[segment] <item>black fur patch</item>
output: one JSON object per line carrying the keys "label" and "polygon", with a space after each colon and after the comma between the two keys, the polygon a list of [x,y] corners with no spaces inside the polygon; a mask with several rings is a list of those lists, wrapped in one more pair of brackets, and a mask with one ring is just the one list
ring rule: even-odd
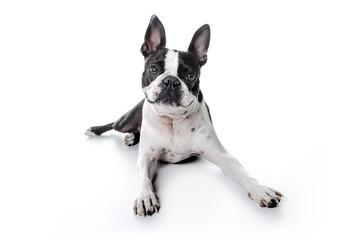
{"label": "black fur patch", "polygon": [[[199,88],[200,80],[200,66],[197,60],[193,54],[186,52],[179,52],[179,60],[178,75],[181,80],[187,85],[189,90],[193,95],[198,96],[199,96],[200,86]],[[191,81],[187,80],[187,75],[191,74],[195,75],[195,79]]]}
{"label": "black fur patch", "polygon": [[[155,80],[158,76],[164,73],[165,64],[165,60],[168,49],[164,48],[162,48],[153,53],[146,59],[144,73],[143,71],[142,78],[142,88],[143,88],[151,84],[151,82]],[[159,73],[155,75],[150,72],[150,67],[154,66],[158,67],[159,71]]]}
{"label": "black fur patch", "polygon": [[144,99],[138,103],[134,108],[129,111],[113,124],[113,129],[123,133],[135,133],[140,132],[142,121],[142,110],[144,102]]}

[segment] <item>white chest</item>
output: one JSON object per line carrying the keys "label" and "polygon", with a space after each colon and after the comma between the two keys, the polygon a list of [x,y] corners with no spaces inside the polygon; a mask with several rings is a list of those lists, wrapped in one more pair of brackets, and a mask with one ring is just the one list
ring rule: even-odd
{"label": "white chest", "polygon": [[160,160],[173,163],[178,162],[192,156],[202,155],[204,152],[204,143],[207,139],[211,138],[214,133],[212,125],[208,116],[208,113],[204,103],[198,106],[198,108],[189,115],[185,114],[183,117],[175,118],[160,116],[156,114],[148,108],[150,106],[144,106],[143,119],[143,123],[141,132],[140,147],[139,151],[143,151],[150,155],[155,155]]}

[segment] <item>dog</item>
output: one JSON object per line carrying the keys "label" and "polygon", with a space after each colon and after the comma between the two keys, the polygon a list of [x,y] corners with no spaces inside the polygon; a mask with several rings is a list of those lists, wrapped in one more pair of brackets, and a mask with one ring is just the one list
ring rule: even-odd
{"label": "dog", "polygon": [[221,168],[227,176],[242,186],[247,192],[249,197],[262,207],[272,208],[277,206],[283,196],[280,192],[260,184],[246,172],[238,160],[228,153],[219,140],[213,126],[209,108],[200,89],[200,71],[207,61],[207,56],[210,40],[210,26],[206,24],[199,28],[195,33],[186,52],[166,48],[166,37],[163,25],[157,16],[153,15],[146,31],[144,42],[141,47],[141,52],[145,59],[145,67],[142,77],[142,90],[145,96],[136,106],[115,122],[102,126],[96,126],[88,129],[85,134],[91,137],[100,135],[105,132],[113,129],[120,132],[125,133],[124,141],[127,146],[132,146],[139,143],[139,151],[137,163],[137,171],[140,183],[140,191],[133,208],[134,214],[142,216],[150,216],[154,213],[159,211],[160,205],[152,184],[157,162],[162,161],[170,163],[176,163],[194,156],[200,156]]}

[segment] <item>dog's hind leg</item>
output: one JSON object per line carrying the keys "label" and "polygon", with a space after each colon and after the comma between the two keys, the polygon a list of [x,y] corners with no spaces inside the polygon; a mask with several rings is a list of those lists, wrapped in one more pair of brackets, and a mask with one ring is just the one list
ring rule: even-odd
{"label": "dog's hind leg", "polygon": [[138,103],[134,108],[129,111],[113,124],[113,129],[120,132],[125,133],[139,133],[141,128],[142,120],[142,111],[144,100],[144,99]]}
{"label": "dog's hind leg", "polygon": [[98,136],[104,133],[105,132],[106,132],[113,129],[113,124],[115,123],[111,123],[101,126],[95,126],[90,128],[86,130],[85,135],[92,137],[93,136]]}
{"label": "dog's hind leg", "polygon": [[142,110],[144,99],[138,103],[134,108],[129,111],[118,120],[115,122],[107,124],[103,126],[95,126],[88,129],[84,134],[91,137],[98,136],[108,131],[113,129],[120,132],[125,133],[129,133],[125,137],[124,141],[127,146],[135,145],[139,142],[140,136],[140,132],[142,121]]}

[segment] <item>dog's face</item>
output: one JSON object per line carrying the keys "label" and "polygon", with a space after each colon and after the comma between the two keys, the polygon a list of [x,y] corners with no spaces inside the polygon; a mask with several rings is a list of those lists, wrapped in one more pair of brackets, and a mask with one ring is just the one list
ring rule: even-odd
{"label": "dog's face", "polygon": [[147,58],[143,75],[142,84],[147,101],[153,104],[164,105],[176,108],[178,107],[187,108],[198,99],[199,91],[199,85],[200,67],[194,56],[188,53],[164,48],[164,49],[159,50]]}
{"label": "dog's face", "polygon": [[195,34],[191,42],[187,52],[178,51],[165,48],[166,38],[163,26],[157,17],[153,16],[151,20],[145,36],[145,41],[142,46],[141,51],[145,58],[145,67],[142,78],[142,87],[147,101],[156,109],[159,114],[173,116],[184,112],[195,103],[202,100],[202,96],[199,88],[200,68],[206,63],[207,57],[207,50],[209,45],[210,35],[210,29],[208,25],[202,26]]}

